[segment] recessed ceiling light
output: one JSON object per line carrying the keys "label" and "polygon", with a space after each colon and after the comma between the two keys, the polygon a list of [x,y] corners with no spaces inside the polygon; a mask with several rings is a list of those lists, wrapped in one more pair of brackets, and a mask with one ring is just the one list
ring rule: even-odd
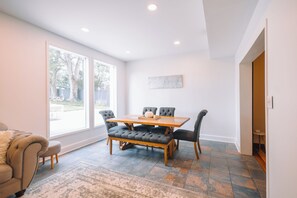
{"label": "recessed ceiling light", "polygon": [[181,42],[177,40],[176,42],[175,40],[173,44],[176,45],[180,45],[181,43]]}
{"label": "recessed ceiling light", "polygon": [[126,50],[126,54],[130,54],[131,52],[132,51]]}
{"label": "recessed ceiling light", "polygon": [[147,7],[148,10],[151,11],[156,11],[157,9],[157,5],[155,4],[149,4]]}
{"label": "recessed ceiling light", "polygon": [[89,32],[91,31],[87,28],[83,27],[82,29],[81,27],[81,31],[85,32]]}

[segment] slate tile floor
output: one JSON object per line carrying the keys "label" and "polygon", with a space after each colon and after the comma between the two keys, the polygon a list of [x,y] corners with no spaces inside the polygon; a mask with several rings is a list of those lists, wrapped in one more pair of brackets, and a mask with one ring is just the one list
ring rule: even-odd
{"label": "slate tile floor", "polygon": [[193,143],[181,141],[179,150],[174,153],[174,158],[169,160],[168,167],[164,166],[163,157],[163,150],[154,148],[154,149],[138,146],[132,148],[124,151],[119,150],[117,142],[113,144],[113,155],[109,156],[109,146],[106,145],[106,141],[102,141],[61,156],[60,155],[59,161],[54,170],[50,170],[49,161],[45,165],[41,165],[33,181],[33,183],[49,176],[56,172],[62,171],[82,161],[118,171],[160,182],[194,191],[206,193],[209,197],[233,197],[237,198],[250,197],[254,198],[259,197],[266,198],[266,176],[253,156],[239,155],[234,144],[206,141],[201,140],[202,152],[199,160],[195,160],[195,155],[193,147]]}

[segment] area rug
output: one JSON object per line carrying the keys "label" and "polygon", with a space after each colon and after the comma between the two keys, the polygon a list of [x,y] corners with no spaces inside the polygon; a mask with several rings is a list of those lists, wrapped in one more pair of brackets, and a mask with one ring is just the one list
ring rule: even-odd
{"label": "area rug", "polygon": [[89,198],[98,198],[102,197],[106,198],[110,197],[141,198],[168,198],[186,198],[184,197],[194,198],[205,197],[205,194],[201,194],[184,189],[156,182],[139,177],[113,171],[100,167],[95,166],[82,163],[79,163],[77,167],[61,172],[57,173],[30,186],[23,197],[26,198]]}

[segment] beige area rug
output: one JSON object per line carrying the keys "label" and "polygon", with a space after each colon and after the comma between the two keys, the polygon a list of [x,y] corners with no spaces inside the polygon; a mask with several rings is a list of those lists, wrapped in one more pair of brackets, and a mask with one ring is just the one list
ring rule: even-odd
{"label": "beige area rug", "polygon": [[205,197],[205,195],[179,188],[157,182],[152,181],[139,177],[117,172],[111,171],[101,167],[80,163],[76,168],[58,173],[57,173],[30,186],[23,197],[26,198],[89,198],[113,197],[138,198],[150,197],[155,198],[182,198],[186,197],[193,198]]}

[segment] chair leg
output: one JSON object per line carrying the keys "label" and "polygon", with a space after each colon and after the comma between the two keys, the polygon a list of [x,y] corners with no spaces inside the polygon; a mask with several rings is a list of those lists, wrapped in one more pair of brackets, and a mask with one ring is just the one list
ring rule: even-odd
{"label": "chair leg", "polygon": [[176,151],[177,150],[179,149],[179,139],[177,139]]}
{"label": "chair leg", "polygon": [[59,162],[58,155],[59,154],[55,154],[56,162],[57,164]]}
{"label": "chair leg", "polygon": [[43,162],[42,160],[43,166],[45,163],[45,157],[42,158]]}
{"label": "chair leg", "polygon": [[110,144],[109,143],[109,137],[107,137],[107,140],[106,145]]}
{"label": "chair leg", "polygon": [[199,159],[198,151],[196,142],[192,142],[194,143],[194,148],[197,160]]}
{"label": "chair leg", "polygon": [[16,197],[20,197],[23,196],[26,190],[25,188],[24,190],[22,190],[16,193],[15,194]]}
{"label": "chair leg", "polygon": [[54,167],[54,157],[55,156],[51,155],[51,169],[55,168]]}
{"label": "chair leg", "polygon": [[110,144],[109,142],[110,150],[110,155],[112,155],[112,140],[113,139],[109,138]]}
{"label": "chair leg", "polygon": [[199,138],[197,142],[198,146],[198,147],[200,154],[202,153],[200,145],[200,143]]}

